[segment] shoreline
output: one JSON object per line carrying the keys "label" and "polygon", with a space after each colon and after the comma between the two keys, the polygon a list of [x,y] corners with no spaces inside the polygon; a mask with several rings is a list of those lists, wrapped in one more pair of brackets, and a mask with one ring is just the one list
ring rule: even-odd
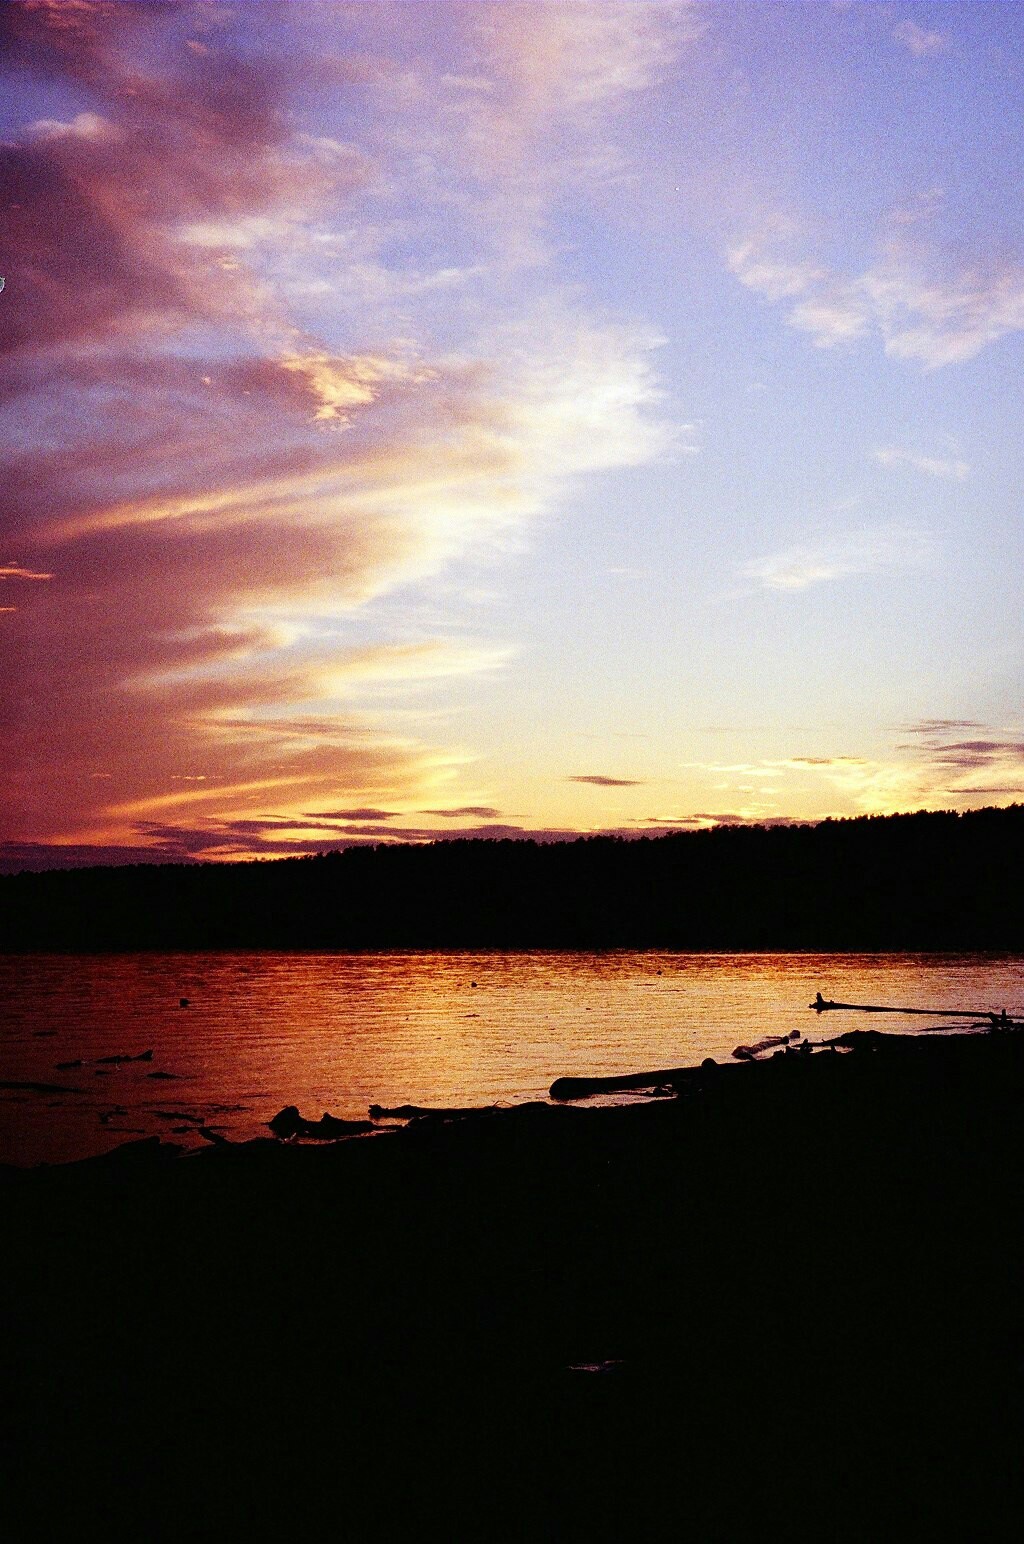
{"label": "shoreline", "polygon": [[[204,1139],[178,1130],[205,1125],[236,1141],[266,1133],[266,1123],[286,1104],[296,1104],[305,1118],[365,1119],[369,1106],[491,1104],[543,1098],[558,1077],[603,1078],[638,1068],[677,1068],[711,1056],[724,1063],[741,1042],[797,1032],[824,1039],[819,1019],[807,1008],[817,988],[844,1000],[947,1006],[1020,1007],[1021,956],[636,955],[629,951],[604,956],[348,955],[131,956],[0,961],[5,993],[4,1078],[21,1085],[0,1091],[0,1163],[66,1162],[154,1132],[201,1147]],[[895,1030],[930,1021],[885,1015],[881,1027]]]}
{"label": "shoreline", "polygon": [[169,1159],[155,1149],[0,1175],[4,1227],[17,1268],[2,1283],[8,1337],[3,1450],[20,1478],[33,1477],[54,1527],[101,1497],[126,1530],[146,1533],[173,1472],[177,1507],[233,1537],[276,1517],[300,1528],[357,1518],[386,1538],[446,1516],[451,1538],[660,1537],[686,1519],[695,1539],[805,1535],[834,1539],[1013,1536],[1019,1529],[1021,1183],[1024,1178],[1024,1035],[1014,1033],[870,1038],[853,1051],[717,1067],[680,1097],[596,1108],[534,1104],[458,1119],[418,1119],[387,1134],[319,1146],[257,1141]]}

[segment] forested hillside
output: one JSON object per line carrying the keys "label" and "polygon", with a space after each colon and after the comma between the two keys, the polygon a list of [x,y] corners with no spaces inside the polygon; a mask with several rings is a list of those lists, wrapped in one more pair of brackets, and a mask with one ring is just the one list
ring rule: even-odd
{"label": "forested hillside", "polygon": [[379,846],[274,862],[117,867],[21,874],[0,878],[0,945],[5,951],[167,948],[294,947],[355,949],[397,947],[662,947],[686,949],[1024,949],[1024,805],[1005,809],[825,821],[815,826],[733,827],[634,840],[603,836],[545,845],[527,841],[446,841],[424,846]]}

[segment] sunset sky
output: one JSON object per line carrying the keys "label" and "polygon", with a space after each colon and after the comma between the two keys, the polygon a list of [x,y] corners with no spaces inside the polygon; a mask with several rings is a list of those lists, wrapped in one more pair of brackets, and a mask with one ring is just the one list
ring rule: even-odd
{"label": "sunset sky", "polygon": [[0,350],[0,866],[314,852],[348,842],[468,834],[623,832],[1024,801],[1024,434],[1024,8],[1011,0],[510,3],[14,0],[0,11]]}

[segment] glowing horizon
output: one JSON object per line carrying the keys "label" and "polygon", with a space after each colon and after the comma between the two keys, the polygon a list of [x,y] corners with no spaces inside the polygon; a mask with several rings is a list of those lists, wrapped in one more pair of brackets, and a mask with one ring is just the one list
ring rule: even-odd
{"label": "glowing horizon", "polygon": [[0,611],[3,723],[0,866],[308,853],[354,841],[671,829],[1024,802],[1021,533],[1024,220],[1017,197],[1024,139],[1024,19],[1013,4],[716,0],[382,0],[378,3],[12,0],[0,15],[6,67],[0,103],[2,184]]}

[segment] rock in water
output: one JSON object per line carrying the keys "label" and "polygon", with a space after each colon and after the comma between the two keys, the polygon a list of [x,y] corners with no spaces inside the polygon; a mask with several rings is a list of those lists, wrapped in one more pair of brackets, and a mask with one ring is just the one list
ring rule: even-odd
{"label": "rock in water", "polygon": [[285,1139],[296,1136],[305,1123],[296,1106],[287,1106],[280,1111],[267,1123],[270,1130],[278,1137]]}

